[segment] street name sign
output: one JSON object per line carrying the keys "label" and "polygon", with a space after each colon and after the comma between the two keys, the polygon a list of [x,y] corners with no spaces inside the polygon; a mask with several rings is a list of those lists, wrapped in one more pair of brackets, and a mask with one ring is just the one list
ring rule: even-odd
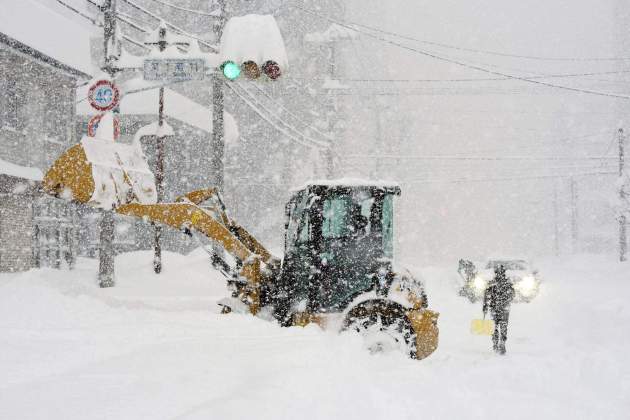
{"label": "street name sign", "polygon": [[175,81],[198,80],[203,80],[205,75],[205,61],[202,59],[146,59],[144,62],[144,80],[159,81]]}

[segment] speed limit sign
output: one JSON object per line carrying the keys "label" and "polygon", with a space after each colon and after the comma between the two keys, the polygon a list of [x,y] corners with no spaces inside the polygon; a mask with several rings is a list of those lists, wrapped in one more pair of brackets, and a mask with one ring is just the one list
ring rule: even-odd
{"label": "speed limit sign", "polygon": [[107,111],[113,109],[118,105],[120,97],[120,93],[117,87],[110,80],[100,80],[91,86],[88,92],[88,100],[91,106],[97,110],[102,111]]}

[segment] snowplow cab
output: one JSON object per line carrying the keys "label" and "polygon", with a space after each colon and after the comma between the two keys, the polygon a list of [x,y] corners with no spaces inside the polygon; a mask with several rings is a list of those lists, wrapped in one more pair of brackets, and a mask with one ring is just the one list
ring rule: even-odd
{"label": "snowplow cab", "polygon": [[374,288],[375,275],[392,272],[393,248],[394,241],[393,206],[394,197],[401,194],[397,185],[383,185],[359,183],[322,183],[308,184],[295,192],[286,207],[285,252],[280,282],[286,290],[286,297],[291,305],[305,305],[309,313],[342,311],[357,295]]}

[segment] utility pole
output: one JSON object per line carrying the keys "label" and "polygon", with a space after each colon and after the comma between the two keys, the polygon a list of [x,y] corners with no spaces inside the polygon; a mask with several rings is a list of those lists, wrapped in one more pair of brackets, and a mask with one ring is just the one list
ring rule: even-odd
{"label": "utility pole", "polygon": [[[99,284],[101,288],[111,287],[115,286],[114,257],[114,227],[115,223],[113,210],[108,209],[103,211],[100,223],[99,262]],[[104,62],[103,71],[109,74],[110,79],[114,79],[117,73],[116,62],[119,51],[116,36],[116,0],[104,0],[101,8],[104,18]],[[119,108],[114,109],[114,113],[119,113]]]}
{"label": "utility pole", "polygon": [[[165,139],[163,127],[164,123],[164,86],[159,88],[158,121],[158,132],[156,138],[156,165],[155,178],[157,198],[157,203],[164,202],[164,145]],[[161,250],[162,225],[158,224],[154,224],[154,256],[153,267],[156,274],[160,274],[162,269]],[[164,51],[167,45],[166,36],[166,27],[162,25],[159,29],[159,38],[157,45],[160,52]]]}
{"label": "utility pole", "polygon": [[626,180],[625,175],[625,138],[623,129],[619,129],[619,134],[618,138],[619,146],[619,196],[620,204],[619,211],[620,209],[619,218],[619,250],[620,254],[619,256],[620,262],[626,261],[627,245],[627,221],[625,213],[628,209],[624,208],[625,202],[625,184]]}
{"label": "utility pole", "polygon": [[560,251],[559,240],[559,214],[558,207],[559,209],[558,198],[558,193],[557,182],[554,178],[553,193],[553,201],[554,223],[554,244],[553,244],[555,256],[559,256]]}
{"label": "utility pole", "polygon": [[572,250],[574,254],[578,252],[578,202],[578,198],[577,183],[574,177],[570,177],[570,182],[571,208],[571,223],[572,245]]}
{"label": "utility pole", "polygon": [[[332,179],[334,175],[334,156],[333,149],[334,145],[332,139],[327,139],[327,146],[325,150],[325,179]],[[338,107],[337,96],[331,95],[329,100],[330,102],[327,119],[328,121],[328,135],[333,136],[336,119],[337,105]],[[330,76],[333,81],[336,75],[336,56],[335,41],[331,41],[329,50],[330,58]]]}
{"label": "utility pole", "polygon": [[[224,100],[223,79],[222,70],[217,68],[213,73],[212,78],[212,98],[213,102],[212,109],[212,118],[213,128],[210,155],[210,161],[212,177],[211,182],[214,182],[219,191],[223,191],[224,185],[224,160],[225,141],[224,112]],[[227,20],[226,11],[226,0],[216,0],[220,10],[220,14],[213,28],[216,42],[220,43],[224,27]]]}
{"label": "utility pole", "polygon": [[[156,166],[155,177],[157,198],[157,202],[159,203],[164,201],[164,187],[163,183],[164,177],[164,145],[165,137],[163,133],[164,115],[164,87],[160,87],[159,92],[158,132],[156,138]],[[161,251],[161,246],[162,226],[159,224],[154,224],[154,259],[153,264],[154,272],[157,274],[161,273],[162,268]]]}

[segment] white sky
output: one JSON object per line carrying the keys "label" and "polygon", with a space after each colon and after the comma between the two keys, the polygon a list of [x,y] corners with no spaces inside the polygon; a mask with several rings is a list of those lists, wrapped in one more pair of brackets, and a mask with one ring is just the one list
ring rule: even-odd
{"label": "white sky", "polygon": [[[348,83],[358,95],[343,97],[350,116],[346,153],[376,154],[382,152],[403,156],[467,153],[476,156],[601,156],[608,150],[619,122],[618,105],[624,101],[533,86],[519,80],[478,83],[362,83]],[[478,258],[491,254],[537,255],[551,252],[553,245],[553,180],[442,184],[407,183],[425,179],[498,178],[556,173],[599,171],[599,165],[593,161],[485,162],[480,163],[388,159],[377,176],[402,182],[402,257],[426,260],[441,258],[452,260],[463,255]],[[529,0],[525,2],[490,0],[482,1],[460,0],[427,1],[423,0],[349,0],[347,19],[415,38],[467,48],[541,57],[616,57],[613,0]],[[442,79],[495,77],[430,58],[364,37],[345,44],[342,55],[347,63],[340,78]],[[546,61],[508,58],[437,47],[407,40],[398,40],[404,44],[477,65],[517,75],[588,73],[620,70],[624,64],[612,61]],[[615,243],[615,224],[608,201],[614,190],[614,177],[578,178],[581,249],[612,250]],[[547,79],[556,84],[620,93],[627,91],[614,74],[588,77]],[[567,179],[557,180],[562,250],[570,252],[569,189]],[[350,174],[375,175],[362,170],[355,160],[344,165]],[[380,115],[383,146],[375,146],[377,138],[376,115]],[[401,96],[374,96],[365,93],[394,93]]]}

